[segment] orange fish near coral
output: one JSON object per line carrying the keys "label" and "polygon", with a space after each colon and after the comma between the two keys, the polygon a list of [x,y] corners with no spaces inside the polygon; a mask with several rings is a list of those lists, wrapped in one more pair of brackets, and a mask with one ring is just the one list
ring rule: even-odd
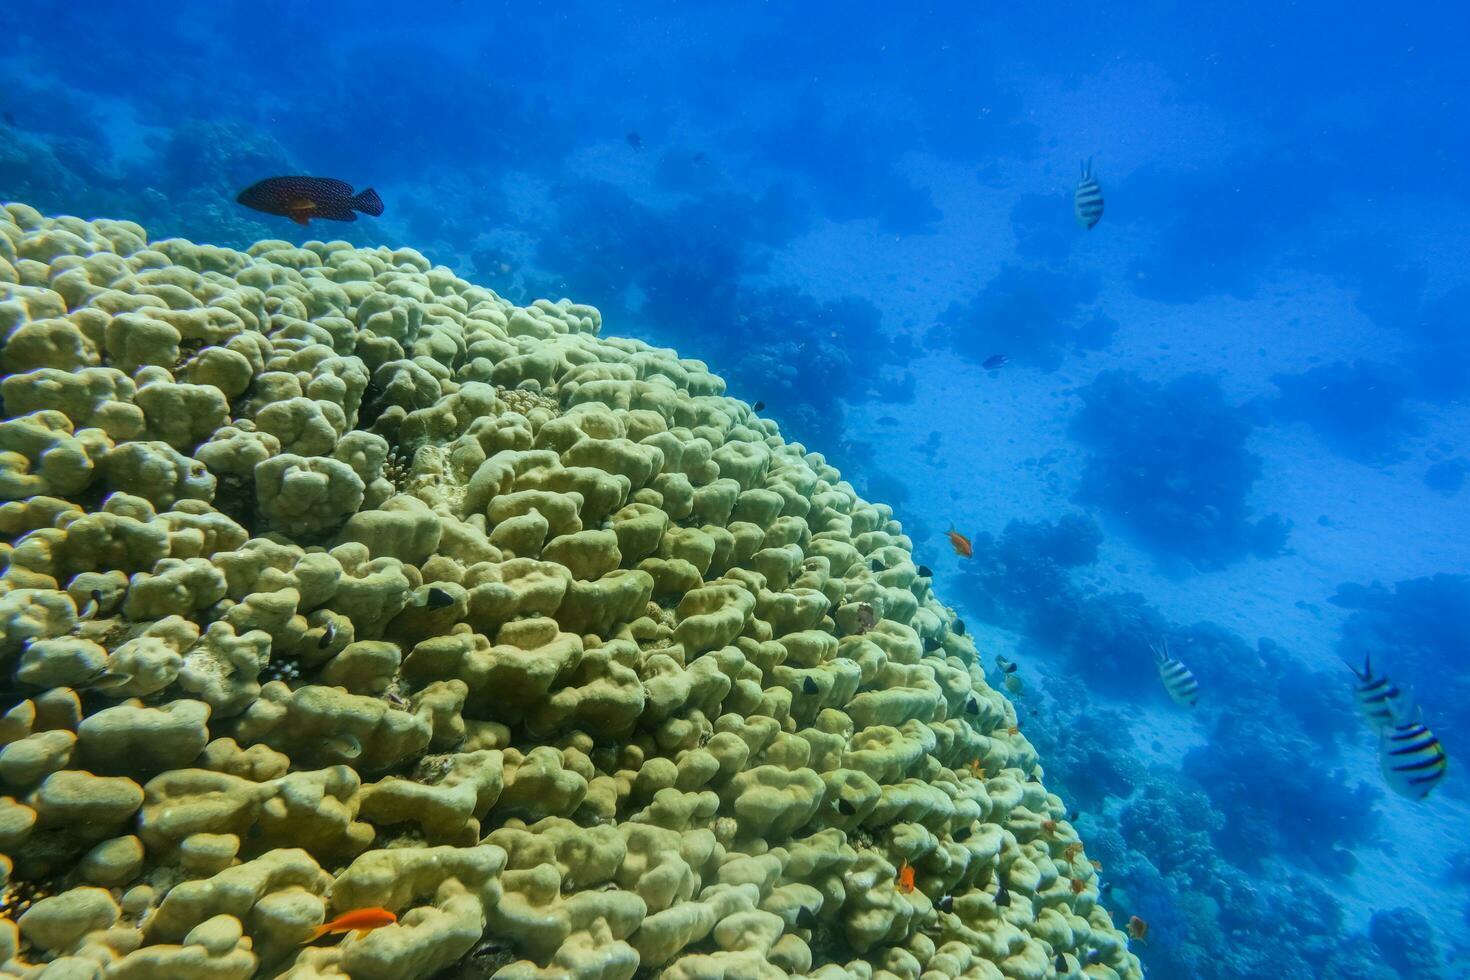
{"label": "orange fish near coral", "polygon": [[1080,894],[1086,889],[1086,883],[1081,879],[1071,879],[1071,890],[1073,894]]}
{"label": "orange fish near coral", "polygon": [[1095,871],[1101,872],[1103,869],[1103,865],[1101,861],[1095,859],[1090,861],[1091,864]]}
{"label": "orange fish near coral", "polygon": [[986,778],[986,770],[978,757],[970,761],[969,767],[973,776],[978,779],[982,779]]}
{"label": "orange fish near coral", "polygon": [[1129,936],[1134,940],[1146,943],[1149,928],[1147,922],[1138,916],[1134,915],[1130,917],[1127,926]]}
{"label": "orange fish near coral", "polygon": [[1041,822],[1041,827],[1042,831],[1048,834],[1054,834],[1057,829],[1057,821],[1049,819]]}
{"label": "orange fish near coral", "polygon": [[956,553],[962,557],[968,558],[972,557],[972,548],[971,543],[968,538],[956,531],[952,525],[946,534]]}
{"label": "orange fish near coral", "polygon": [[897,885],[899,891],[905,894],[912,893],[915,888],[915,874],[913,868],[905,859],[899,867]]}
{"label": "orange fish near coral", "polygon": [[1069,864],[1082,853],[1083,847],[1082,842],[1075,842],[1068,845],[1064,850],[1064,858]]}
{"label": "orange fish near coral", "polygon": [[349,932],[364,932],[396,923],[397,917],[393,912],[381,907],[371,907],[348,912],[319,926],[304,943],[311,943],[325,935]]}

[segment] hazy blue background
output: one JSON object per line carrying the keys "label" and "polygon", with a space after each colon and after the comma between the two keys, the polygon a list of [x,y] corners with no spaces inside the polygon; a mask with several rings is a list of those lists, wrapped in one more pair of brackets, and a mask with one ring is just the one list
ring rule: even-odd
{"label": "hazy blue background", "polygon": [[[1021,661],[1023,722],[1114,883],[1114,916],[1143,915],[1153,928],[1141,956],[1152,977],[1464,977],[1470,951],[1470,794],[1460,761],[1470,755],[1470,488],[1470,197],[1464,168],[1470,155],[1470,14],[1463,5],[1222,5],[850,4],[224,3],[220,5],[87,2],[0,8],[0,197],[70,214],[136,218],[154,233],[240,246],[261,237],[407,244],[518,301],[566,295],[601,307],[608,332],[638,336],[708,360],[740,398],[764,401],[787,435],[827,454],[868,495],[890,502],[985,650]],[[1352,713],[1347,668],[1368,652],[1416,691],[1451,755],[1451,776],[1423,805],[1385,792],[1370,732]],[[275,173],[313,173],[379,189],[384,218],[303,230],[233,204],[241,187]],[[1199,677],[1204,695],[1192,714],[1164,698],[1145,643],[1161,633]],[[1091,156],[1107,200],[1103,223],[1085,234],[1070,215],[1079,158]],[[943,540],[950,521],[975,538],[975,558],[962,563]],[[978,364],[1000,351],[1013,363],[991,375]]]}

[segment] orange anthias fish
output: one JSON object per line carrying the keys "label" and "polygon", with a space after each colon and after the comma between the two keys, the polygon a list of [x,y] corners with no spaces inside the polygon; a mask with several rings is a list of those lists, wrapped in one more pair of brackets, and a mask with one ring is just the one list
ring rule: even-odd
{"label": "orange anthias fish", "polygon": [[970,761],[969,767],[975,778],[982,779],[986,778],[986,770],[978,757]]}
{"label": "orange anthias fish", "polygon": [[913,869],[906,859],[905,859],[899,868],[897,886],[900,892],[907,894],[913,892],[915,888],[915,874]]}
{"label": "orange anthias fish", "polygon": [[325,935],[352,932],[365,932],[396,923],[397,917],[393,912],[381,907],[371,907],[348,912],[317,927],[305,943],[311,943]]}
{"label": "orange anthias fish", "polygon": [[1129,936],[1134,940],[1147,943],[1148,926],[1147,922],[1138,916],[1134,915],[1130,917],[1127,925]]}
{"label": "orange anthias fish", "polygon": [[1075,894],[1080,894],[1086,889],[1086,883],[1081,879],[1071,879],[1071,891]]}
{"label": "orange anthias fish", "polygon": [[966,558],[972,557],[972,547],[969,539],[955,530],[952,525],[946,534],[955,551],[959,555]]}
{"label": "orange anthias fish", "polygon": [[1064,850],[1064,858],[1069,864],[1082,853],[1083,846],[1081,842],[1075,842],[1068,845]]}

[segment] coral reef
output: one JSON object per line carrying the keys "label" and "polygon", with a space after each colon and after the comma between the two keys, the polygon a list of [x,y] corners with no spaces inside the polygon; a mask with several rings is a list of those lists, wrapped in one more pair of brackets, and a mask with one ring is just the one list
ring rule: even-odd
{"label": "coral reef", "polygon": [[1250,555],[1268,558],[1283,551],[1290,525],[1275,513],[1252,521],[1246,498],[1260,474],[1261,459],[1244,447],[1253,426],[1245,410],[1228,405],[1217,380],[1204,374],[1183,375],[1162,386],[1125,371],[1108,370],[1080,390],[1084,405],[1072,424],[1073,435],[1091,450],[1075,500],[1100,507],[1127,528],[1162,561],[1187,562],[1199,568],[1218,568]]}
{"label": "coral reef", "polygon": [[[500,978],[761,977],[1051,977],[1056,954],[1097,961],[1088,976],[1140,978],[1139,962],[1099,901],[1099,879],[1007,701],[986,685],[973,642],[931,592],[889,507],[863,502],[834,468],[731,397],[703,363],[601,333],[599,311],[564,300],[520,308],[407,250],[261,241],[245,252],[148,237],[132,222],[50,219],[14,203],[0,213],[0,653],[9,676],[0,726],[0,874],[6,887],[0,954],[8,973],[132,977],[427,978],[462,961],[497,965]],[[395,912],[396,925],[307,944],[326,918],[373,905]],[[872,629],[857,626],[862,605],[877,612]]]}

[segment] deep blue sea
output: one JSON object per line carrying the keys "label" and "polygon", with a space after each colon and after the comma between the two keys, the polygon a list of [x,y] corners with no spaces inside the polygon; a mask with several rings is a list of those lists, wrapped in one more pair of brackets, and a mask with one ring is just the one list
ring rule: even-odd
{"label": "deep blue sea", "polygon": [[[1017,661],[1021,723],[1112,886],[1108,909],[1151,924],[1139,957],[1151,978],[1459,978],[1470,970],[1470,399],[1470,7],[1460,4],[633,3],[232,1],[187,4],[77,0],[0,7],[0,197],[55,214],[136,219],[152,233],[242,248],[261,237],[410,246],[518,303],[565,296],[601,309],[606,333],[642,338],[704,360],[794,439],[822,452],[870,499],[889,503],[986,656]],[[1353,672],[1368,656],[1411,693],[1450,757],[1448,774],[1423,801],[1393,793],[1380,772],[1378,739],[1355,710]],[[333,176],[381,194],[383,216],[309,230],[234,203],[241,188],[275,173]],[[1192,710],[1167,697],[1147,643],[1164,638],[1201,688]],[[1074,192],[1087,159],[1106,205],[1090,231],[1074,218]],[[945,538],[951,526],[973,539],[973,558],[958,557]]]}

